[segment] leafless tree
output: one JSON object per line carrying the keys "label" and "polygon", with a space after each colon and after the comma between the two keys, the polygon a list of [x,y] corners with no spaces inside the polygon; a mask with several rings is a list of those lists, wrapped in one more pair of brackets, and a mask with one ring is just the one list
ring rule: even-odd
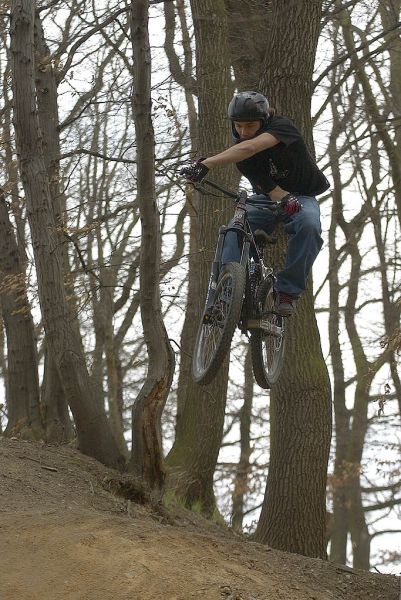
{"label": "leafless tree", "polygon": [[95,401],[81,348],[68,317],[68,310],[63,281],[62,261],[57,238],[55,217],[52,205],[47,173],[43,156],[37,110],[35,103],[35,66],[33,53],[35,6],[30,2],[16,0],[11,5],[11,46],[15,127],[21,177],[25,192],[38,280],[39,295],[47,342],[56,362],[62,384],[75,419],[80,447],[83,452],[89,454],[110,465],[122,466],[122,459],[110,430],[104,409]]}
{"label": "leafless tree", "polygon": [[3,319],[7,340],[7,396],[8,422],[6,432],[12,435],[18,433],[26,437],[43,437],[43,430],[42,417],[40,409],[37,353],[35,336],[31,310],[27,296],[24,272],[20,265],[18,248],[12,224],[9,217],[7,204],[3,192],[0,191],[0,292]]}
{"label": "leafless tree", "polygon": [[[185,388],[179,392],[185,395],[173,447],[168,457],[169,475],[169,486],[190,506],[196,504],[207,514],[213,514],[215,507],[213,477],[222,437],[227,384],[228,361],[226,361],[214,383],[202,389],[191,380],[182,383]],[[190,2],[195,29],[196,51],[196,70],[198,86],[199,116],[199,155],[214,154],[229,145],[229,131],[226,121],[226,111],[232,89],[227,41],[227,23],[224,2],[211,2],[207,0]],[[206,195],[198,198],[195,205],[198,209],[199,243],[202,250],[197,270],[189,275],[200,279],[198,313],[198,318],[186,326],[185,332],[194,340],[208,279],[217,233],[218,225],[227,221],[227,204],[224,199]],[[215,173],[215,179],[226,185],[234,182],[232,169],[223,169]],[[215,15],[212,20],[207,17],[211,14]],[[218,89],[217,93],[210,92]]]}
{"label": "leafless tree", "polygon": [[149,359],[147,378],[135,402],[133,413],[132,463],[135,470],[154,488],[161,490],[164,484],[165,473],[160,428],[161,415],[169,392],[174,372],[174,356],[162,318],[159,282],[160,266],[160,227],[158,210],[156,202],[155,175],[154,131],[151,115],[151,63],[148,26],[149,12],[149,0],[133,0],[132,7],[131,35],[134,58],[133,112],[135,124],[137,147],[137,170],[138,200],[141,219],[142,237],[140,267],[140,300],[142,321]]}

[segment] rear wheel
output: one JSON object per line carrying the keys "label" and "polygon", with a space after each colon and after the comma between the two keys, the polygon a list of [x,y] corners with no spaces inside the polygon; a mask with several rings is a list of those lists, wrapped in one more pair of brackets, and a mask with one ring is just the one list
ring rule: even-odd
{"label": "rear wheel", "polygon": [[260,304],[262,312],[262,319],[270,329],[270,332],[260,329],[251,330],[251,336],[250,341],[254,376],[257,383],[262,389],[268,389],[276,383],[280,375],[282,369],[285,349],[285,331],[286,327],[285,318],[274,313],[274,300],[273,279],[269,277],[264,280],[259,288],[257,295],[257,299]]}
{"label": "rear wheel", "polygon": [[192,367],[194,380],[200,384],[205,385],[211,382],[216,375],[230,347],[234,332],[239,320],[244,293],[246,276],[244,267],[237,263],[228,263],[219,279],[216,287],[214,304],[203,316],[198,332],[194,350]]}

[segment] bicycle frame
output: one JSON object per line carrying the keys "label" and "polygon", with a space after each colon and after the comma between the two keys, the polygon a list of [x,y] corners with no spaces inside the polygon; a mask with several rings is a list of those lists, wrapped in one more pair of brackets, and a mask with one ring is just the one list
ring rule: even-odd
{"label": "bicycle frame", "polygon": [[237,233],[239,246],[242,247],[240,263],[246,269],[249,258],[251,245],[255,253],[256,259],[256,263],[263,263],[263,258],[256,244],[247,219],[247,211],[246,207],[247,195],[246,191],[242,190],[235,194],[230,192],[210,181],[204,180],[203,182],[223,192],[227,195],[234,198],[236,202],[236,207],[234,215],[234,224],[230,227],[224,226],[220,227],[216,247],[215,254],[212,266],[207,295],[205,308],[206,312],[214,304],[215,292],[221,268],[221,257],[225,238],[228,232],[233,232]]}
{"label": "bicycle frame", "polygon": [[[220,227],[210,276],[205,308],[196,339],[193,357],[193,374],[196,382],[205,385],[211,382],[216,375],[230,347],[233,335],[237,327],[248,337],[252,348],[252,363],[256,382],[266,390],[276,383],[281,371],[284,349],[285,331],[284,318],[276,314],[274,291],[275,281],[274,268],[264,263],[263,250],[265,243],[275,243],[275,239],[263,230],[253,233],[248,220],[246,204],[248,200],[246,191],[231,192],[207,180],[202,181],[234,199],[236,203],[234,217],[229,226]],[[225,240],[228,233],[236,235],[240,252],[240,260],[222,265],[222,257]],[[282,206],[278,203],[272,208],[260,208],[274,213]]]}

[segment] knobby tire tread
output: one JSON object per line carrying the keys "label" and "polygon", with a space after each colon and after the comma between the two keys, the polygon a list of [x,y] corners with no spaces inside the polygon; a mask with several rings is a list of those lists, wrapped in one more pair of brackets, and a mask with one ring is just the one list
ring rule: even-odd
{"label": "knobby tire tread", "polygon": [[[261,330],[252,330],[250,340],[252,364],[255,380],[262,389],[270,389],[277,381],[281,372],[283,364],[285,348],[285,328],[284,331],[284,335],[278,357],[273,371],[270,365],[265,364],[263,352],[263,341],[266,334]],[[265,302],[269,294],[273,294],[273,281],[271,277],[267,277],[262,283],[257,294],[257,298],[264,308]]]}
{"label": "knobby tire tread", "polygon": [[201,374],[197,373],[196,359],[198,346],[202,330],[203,314],[201,323],[198,330],[193,358],[193,377],[196,382],[201,385],[207,385],[215,378],[231,346],[231,341],[237,325],[239,321],[244,295],[246,279],[246,273],[244,267],[237,263],[228,263],[225,267],[225,273],[230,272],[233,283],[232,299],[229,308],[222,335],[213,358],[209,364],[208,368]]}

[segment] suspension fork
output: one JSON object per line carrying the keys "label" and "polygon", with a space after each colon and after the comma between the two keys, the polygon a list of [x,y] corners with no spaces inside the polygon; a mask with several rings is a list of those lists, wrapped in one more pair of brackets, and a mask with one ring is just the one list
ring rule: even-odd
{"label": "suspension fork", "polygon": [[215,294],[217,283],[221,268],[221,257],[226,233],[227,229],[224,225],[219,230],[218,240],[216,246],[214,258],[212,264],[206,300],[205,313],[213,306],[214,302]]}
{"label": "suspension fork", "polygon": [[239,246],[242,247],[240,263],[245,269],[248,262],[250,243],[248,234],[244,230],[239,227],[230,227],[222,226],[219,230],[219,235],[214,258],[212,265],[206,301],[205,312],[212,307],[214,303],[217,284],[221,269],[221,258],[225,237],[229,231],[233,231],[237,234]]}
{"label": "suspension fork", "polygon": [[223,226],[219,228],[219,235],[211,271],[206,301],[204,321],[208,319],[209,309],[213,306],[214,302],[218,279],[221,268],[221,258],[224,242],[227,232],[233,231],[237,234],[238,244],[241,249],[241,253],[240,264],[246,268],[249,256],[250,240],[250,236],[245,230],[246,201],[247,195],[245,191],[241,191],[238,198],[234,218],[233,227]]}

